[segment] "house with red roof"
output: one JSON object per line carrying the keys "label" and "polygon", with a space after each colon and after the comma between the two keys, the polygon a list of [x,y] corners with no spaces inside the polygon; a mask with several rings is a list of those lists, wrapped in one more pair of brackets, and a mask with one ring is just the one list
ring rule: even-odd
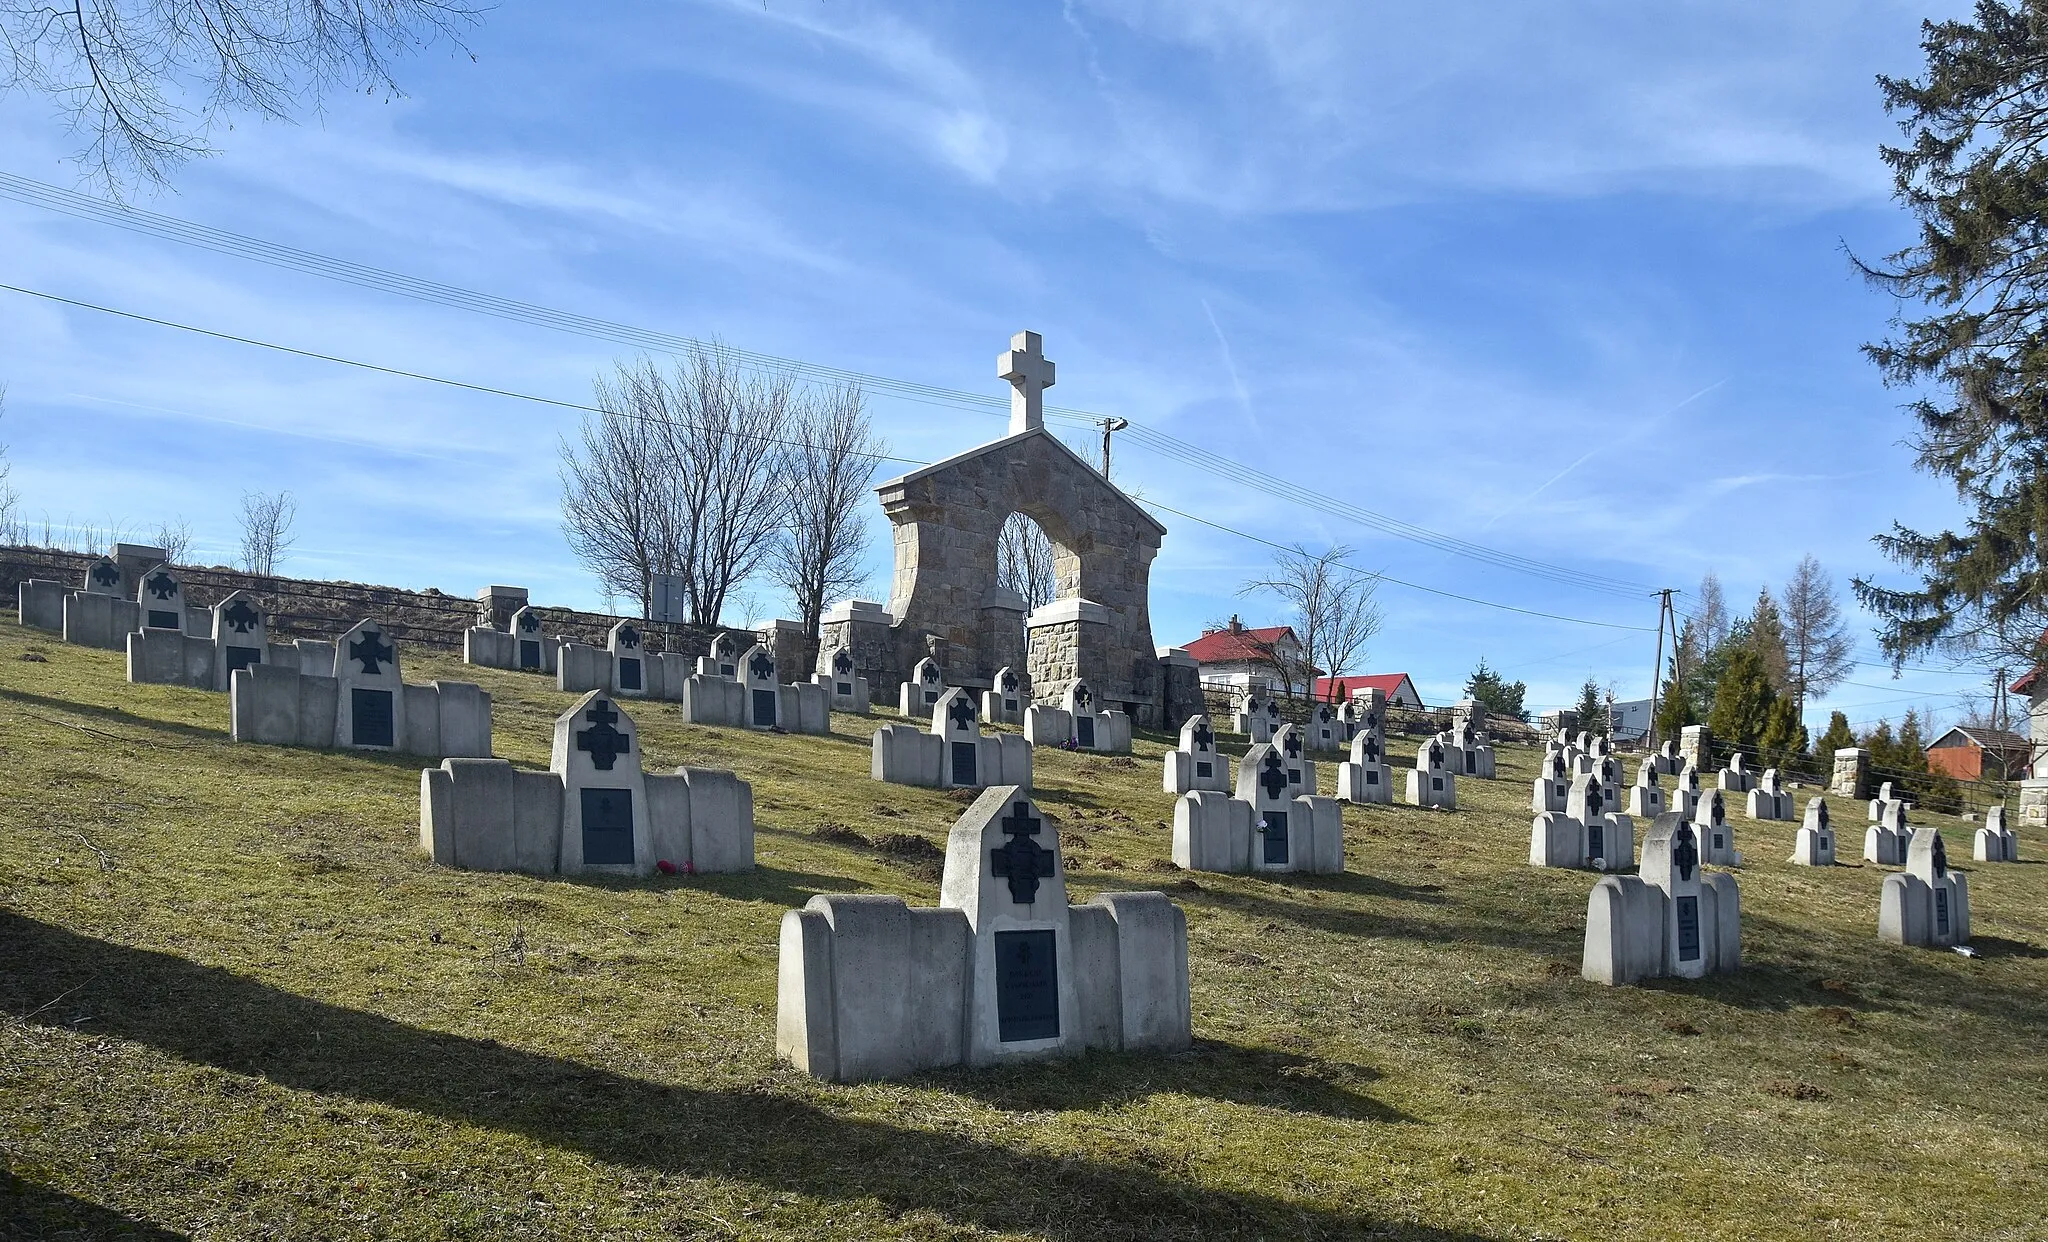
{"label": "house with red roof", "polygon": [[1383,692],[1389,705],[1420,710],[1426,706],[1406,673],[1386,674],[1348,674],[1331,677],[1317,677],[1314,689],[1315,697],[1321,700],[1336,702],[1348,701],[1367,689],[1377,689]]}
{"label": "house with red roof", "polygon": [[[1206,632],[1183,647],[1197,661],[1201,682],[1267,694],[1287,693],[1290,680],[1282,670],[1302,668],[1302,653],[1298,638],[1290,626],[1246,627],[1234,614],[1226,627]],[[1292,679],[1292,690],[1300,694],[1307,678],[1297,671]]]}

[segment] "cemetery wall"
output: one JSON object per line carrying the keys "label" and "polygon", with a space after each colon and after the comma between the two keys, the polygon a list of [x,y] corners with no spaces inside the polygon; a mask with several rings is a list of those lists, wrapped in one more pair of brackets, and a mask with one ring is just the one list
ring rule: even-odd
{"label": "cemetery wall", "polygon": [[[222,567],[178,566],[174,566],[195,616],[235,590],[247,590],[257,597],[266,613],[271,634],[285,638],[332,638],[363,618],[375,618],[388,634],[406,644],[460,652],[464,631],[480,621],[477,601],[431,589],[419,590],[354,583],[257,575]],[[30,578],[51,579],[75,588],[98,555],[45,548],[0,547],[0,598],[14,600],[19,582]],[[536,604],[549,633],[602,647],[620,616]],[[634,619],[650,653],[670,652],[694,658],[707,654],[717,630]]]}

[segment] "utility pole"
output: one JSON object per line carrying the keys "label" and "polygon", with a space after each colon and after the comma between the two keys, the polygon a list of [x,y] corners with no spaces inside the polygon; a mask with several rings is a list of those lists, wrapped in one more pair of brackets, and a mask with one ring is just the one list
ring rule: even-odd
{"label": "utility pole", "polygon": [[1672,602],[1673,588],[1660,589],[1660,608],[1657,626],[1657,653],[1653,670],[1650,718],[1647,734],[1649,749],[1654,750],[1659,743],[1657,718],[1662,675],[1664,641],[1667,618],[1671,619],[1674,630],[1673,645],[1675,654],[1677,646]]}
{"label": "utility pole", "polygon": [[1101,471],[1106,480],[1110,474],[1111,450],[1111,439],[1112,433],[1126,429],[1129,424],[1128,419],[1112,416],[1097,420],[1095,425],[1102,430],[1102,460]]}

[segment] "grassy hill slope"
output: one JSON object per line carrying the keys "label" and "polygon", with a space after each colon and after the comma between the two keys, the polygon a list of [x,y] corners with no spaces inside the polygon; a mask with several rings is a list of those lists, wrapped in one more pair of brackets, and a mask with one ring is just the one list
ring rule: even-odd
{"label": "grassy hill slope", "polygon": [[[961,801],[867,779],[869,720],[836,715],[829,740],[685,726],[671,704],[635,708],[651,763],[731,766],[755,787],[760,870],[748,876],[589,881],[436,870],[417,849],[419,760],[231,745],[225,696],[125,683],[120,657],[0,627],[0,1187],[0,1237],[260,1238],[1663,1237],[2039,1237],[2048,1196],[2048,836],[2022,830],[2022,865],[1966,868],[1981,959],[1879,945],[1874,929],[1883,868],[1853,863],[1822,872],[1786,865],[1795,824],[1751,824],[1731,805],[1743,867],[1744,971],[1712,981],[1605,990],[1576,977],[1590,875],[1526,866],[1532,751],[1503,751],[1499,782],[1460,781],[1460,813],[1346,807],[1346,875],[1280,882],[1175,871],[1154,736],[1131,762],[1040,751],[1036,797],[1061,830],[1074,901],[1104,890],[1164,888],[1188,911],[1197,1048],[1183,1056],[1107,1056],[858,1087],[820,1085],[772,1057],[777,920],[816,891],[892,892],[935,903],[938,852]],[[544,767],[552,719],[572,701],[540,679],[419,658],[406,676],[479,680],[495,695],[498,754]],[[1836,805],[1846,856],[1860,853],[1861,808]],[[1933,817],[1967,859],[1968,825]]]}

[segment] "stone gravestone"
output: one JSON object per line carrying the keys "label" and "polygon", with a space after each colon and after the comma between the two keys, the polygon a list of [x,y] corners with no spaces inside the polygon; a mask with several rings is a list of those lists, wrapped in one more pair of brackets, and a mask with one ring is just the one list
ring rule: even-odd
{"label": "stone gravestone", "polygon": [[1654,820],[1644,847],[1639,876],[1606,876],[1596,884],[1589,900],[1581,975],[1591,982],[1622,986],[1655,977],[1699,978],[1711,973],[1733,973],[1740,965],[1740,899],[1732,876],[1702,871],[1694,826],[1679,814],[1668,812]]}
{"label": "stone gravestone", "polygon": [[936,660],[926,656],[914,666],[910,680],[899,684],[899,707],[902,715],[921,718],[928,715],[946,689],[940,668]]}
{"label": "stone gravestone", "polygon": [[1006,724],[1022,727],[1028,699],[1022,688],[1022,679],[1012,667],[1004,666],[994,677],[991,688],[982,694],[982,716],[992,724]]}
{"label": "stone gravestone", "polygon": [[1406,800],[1410,805],[1456,810],[1456,777],[1447,767],[1445,746],[1440,737],[1431,737],[1419,745],[1413,770],[1409,772],[1406,782]]}
{"label": "stone gravestone", "polygon": [[1391,804],[1393,797],[1390,768],[1386,761],[1383,721],[1377,708],[1361,712],[1354,724],[1349,761],[1339,765],[1337,775],[1337,793],[1341,800],[1359,804]]}
{"label": "stone gravestone", "polygon": [[1654,758],[1657,774],[1661,776],[1678,774],[1684,768],[1684,760],[1679,751],[1679,745],[1676,739],[1667,739],[1659,748]]}
{"label": "stone gravestone", "polygon": [[871,778],[887,782],[928,788],[974,788],[1003,785],[1031,788],[1032,746],[1018,734],[982,735],[972,693],[959,687],[949,689],[933,707],[929,732],[904,724],[886,724],[877,729],[871,743]]}
{"label": "stone gravestone", "polygon": [[708,655],[698,659],[695,671],[696,675],[736,681],[740,680],[740,666],[746,651],[753,641],[752,637],[725,630],[714,638]]}
{"label": "stone gravestone", "polygon": [[1835,839],[1826,802],[1823,797],[1817,796],[1808,799],[1803,822],[1795,837],[1794,852],[1789,860],[1793,865],[1829,867],[1835,864]]}
{"label": "stone gravestone", "polygon": [[181,582],[167,564],[161,564],[144,574],[138,585],[136,599],[143,629],[169,631],[183,635],[186,630],[186,604]]}
{"label": "stone gravestone", "polygon": [[1981,862],[2018,862],[2018,846],[2016,834],[2006,826],[2006,808],[2001,804],[1987,808],[1984,826],[1974,833],[1974,860]]}
{"label": "stone gravestone", "polygon": [[[375,622],[365,620],[334,643],[299,640],[300,664],[286,663],[288,647],[275,643],[270,650],[281,659],[240,668],[230,676],[229,705],[232,738],[237,742],[317,748],[396,750],[433,757],[488,757],[491,752],[491,697],[474,683],[438,681],[412,686],[400,680],[398,648]],[[324,654],[326,673],[305,672],[306,664]]]}
{"label": "stone gravestone", "polygon": [[1794,818],[1794,804],[1792,796],[1782,788],[1779,770],[1774,767],[1764,770],[1757,784],[1747,795],[1747,811],[1750,819],[1771,821],[1788,821]]}
{"label": "stone gravestone", "polygon": [[1275,728],[1281,723],[1280,707],[1277,700],[1248,691],[1241,700],[1233,717],[1233,730],[1244,734],[1254,743],[1270,742]]}
{"label": "stone gravestone", "polygon": [[[86,571],[81,588],[64,595],[60,604],[62,637],[66,643],[112,650],[125,650],[126,635],[141,628],[141,606],[135,595],[142,591],[139,582],[129,586],[130,573],[112,559],[104,556]],[[48,612],[31,599],[24,614]]]}
{"label": "stone gravestone", "polygon": [[578,708],[556,719],[550,769],[561,776],[565,800],[558,869],[563,874],[611,873],[627,875],[644,874],[654,861],[644,777],[636,726],[603,692],[592,691],[579,701]]}
{"label": "stone gravestone", "polygon": [[1201,789],[1184,794],[1176,805],[1172,848],[1175,862],[1185,869],[1221,872],[1299,871],[1332,874],[1343,871],[1342,809],[1334,799],[1305,794],[1290,782],[1286,757],[1276,745],[1256,743],[1237,764],[1235,797]]}
{"label": "stone gravestone", "polygon": [[740,667],[746,695],[745,725],[755,730],[774,730],[782,728],[781,714],[782,697],[778,691],[776,663],[765,647],[757,644],[742,657]]}
{"label": "stone gravestone", "polygon": [[777,1053],[820,1079],[845,1082],[887,1078],[960,1063],[977,1066],[1088,1051],[1179,1051],[1192,1043],[1185,916],[1161,893],[1110,893],[1081,906],[1067,905],[1058,835],[1020,787],[999,786],[987,789],[951,829],[938,908],[912,908],[896,897],[820,894],[782,919],[778,976]]}
{"label": "stone gravestone", "polygon": [[1628,816],[1612,811],[1620,791],[1603,784],[1596,773],[1583,773],[1573,779],[1565,811],[1540,813],[1532,820],[1529,859],[1531,865],[1545,867],[1586,868],[1613,871],[1634,865],[1634,825]]}
{"label": "stone gravestone", "polygon": [[1061,707],[1055,708],[1035,703],[1028,706],[1025,713],[1024,736],[1031,744],[1114,754],[1127,754],[1131,748],[1131,719],[1121,711],[1099,709],[1094,694],[1087,682],[1077,679],[1067,686]]}
{"label": "stone gravestone", "polygon": [[1883,821],[1886,809],[1893,801],[1903,801],[1895,794],[1893,782],[1887,781],[1881,784],[1876,795],[1868,802],[1868,820],[1872,823],[1879,823]]}
{"label": "stone gravestone", "polygon": [[1314,751],[1327,753],[1341,751],[1345,740],[1344,727],[1336,706],[1326,702],[1318,702],[1311,713],[1308,729],[1309,743]]}
{"label": "stone gravestone", "polygon": [[614,625],[609,633],[607,646],[613,666],[612,689],[618,695],[631,698],[662,697],[662,688],[651,684],[650,673],[660,668],[659,664],[650,663],[643,649],[643,637],[639,628],[630,621],[622,620]]}
{"label": "stone gravestone", "polygon": [[1939,830],[1927,825],[1912,832],[1904,872],[1885,877],[1880,900],[1879,937],[1884,942],[1908,946],[1936,947],[1966,944],[1970,937],[1970,911],[1966,880],[1949,869],[1944,845]]}
{"label": "stone gravestone", "polygon": [[1271,744],[1283,755],[1291,795],[1314,794],[1318,791],[1317,775],[1314,763],[1306,757],[1306,733],[1303,728],[1290,722],[1276,730]]}
{"label": "stone gravestone", "polygon": [[1231,784],[1226,762],[1216,751],[1214,734],[1206,714],[1198,714],[1182,724],[1177,749],[1166,752],[1163,762],[1163,792],[1179,795],[1195,790],[1229,792]]}
{"label": "stone gravestone", "polygon": [[1495,771],[1495,752],[1493,747],[1481,742],[1474,726],[1469,723],[1461,723],[1454,726],[1446,738],[1447,742],[1459,755],[1459,772],[1475,779],[1493,780]]}
{"label": "stone gravestone", "polygon": [[512,615],[509,632],[513,641],[514,667],[519,670],[546,674],[556,671],[558,639],[545,633],[541,616],[532,607],[521,607]]}
{"label": "stone gravestone", "polygon": [[842,646],[832,651],[825,663],[827,671],[813,676],[813,683],[823,686],[828,692],[830,709],[864,716],[869,714],[870,701],[867,678],[857,675],[854,659],[850,651]]}
{"label": "stone gravestone", "polygon": [[1548,747],[1540,766],[1539,774],[1532,782],[1531,811],[1536,815],[1565,812],[1574,777],[1565,751],[1554,744]]}
{"label": "stone gravestone", "polygon": [[1717,789],[1705,792],[1696,806],[1691,819],[1697,838],[1702,861],[1710,865],[1734,867],[1741,865],[1741,854],[1735,849],[1732,830],[1726,820],[1723,792]]}
{"label": "stone gravestone", "polygon": [[1630,816],[1652,820],[1666,810],[1664,794],[1658,782],[1658,759],[1654,756],[1643,760],[1639,766],[1636,782],[1630,789],[1628,795],[1627,812]]}
{"label": "stone gravestone", "polygon": [[1903,865],[1907,860],[1907,851],[1913,834],[1907,823],[1905,802],[1895,799],[1886,802],[1882,813],[1883,819],[1866,830],[1863,855],[1864,860],[1882,865]]}
{"label": "stone gravestone", "polygon": [[212,637],[215,661],[214,686],[223,691],[230,687],[233,672],[270,659],[270,642],[264,614],[249,591],[237,590],[220,600],[213,610]]}
{"label": "stone gravestone", "polygon": [[1700,798],[1701,786],[1698,769],[1688,762],[1681,770],[1666,796],[1666,810],[1691,818]]}

